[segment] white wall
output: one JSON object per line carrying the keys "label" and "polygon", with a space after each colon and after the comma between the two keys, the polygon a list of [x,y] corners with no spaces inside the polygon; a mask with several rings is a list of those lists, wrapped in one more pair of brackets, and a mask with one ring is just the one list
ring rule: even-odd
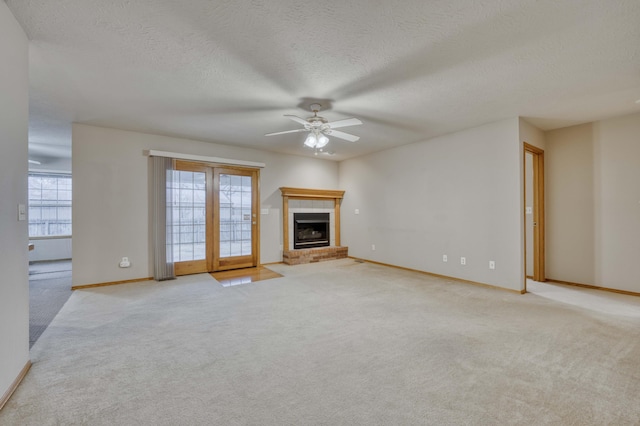
{"label": "white wall", "polygon": [[29,261],[32,262],[56,260],[71,259],[72,255],[72,238],[45,237],[41,238],[32,238],[28,241],[34,244],[34,249],[29,252]]}
{"label": "white wall", "polygon": [[[261,263],[281,262],[282,228],[282,198],[279,190],[280,186],[326,189],[338,189],[338,166],[335,162],[305,157],[269,153],[265,151],[113,129],[74,124],[72,133],[73,143],[73,284],[77,285],[149,277],[153,275],[149,226],[149,160],[142,151],[152,149],[267,163],[260,173],[261,209],[269,209],[269,214],[261,215]],[[133,266],[126,269],[118,268],[118,262],[122,256],[128,256]]]}
{"label": "white wall", "polygon": [[29,318],[27,249],[28,237],[27,221],[17,221],[17,204],[27,204],[28,93],[28,40],[21,28],[7,7],[6,2],[0,2],[0,150],[0,196],[2,200],[0,204],[0,268],[2,272],[0,280],[0,396],[4,395],[29,359]]}
{"label": "white wall", "polygon": [[[440,137],[423,142],[391,149],[340,163],[340,187],[346,191],[341,210],[341,228],[342,244],[348,246],[352,256],[518,290],[523,288],[523,198],[522,158],[518,119],[513,118]],[[489,260],[496,261],[496,270],[488,270]],[[467,266],[460,265],[460,256],[466,256]],[[448,254],[448,263],[443,263],[442,254]]]}
{"label": "white wall", "polygon": [[640,254],[640,114],[633,114],[547,132],[547,152],[546,179],[548,183],[547,234],[547,260],[548,278],[636,292],[640,292],[640,281],[638,277],[638,261]]}

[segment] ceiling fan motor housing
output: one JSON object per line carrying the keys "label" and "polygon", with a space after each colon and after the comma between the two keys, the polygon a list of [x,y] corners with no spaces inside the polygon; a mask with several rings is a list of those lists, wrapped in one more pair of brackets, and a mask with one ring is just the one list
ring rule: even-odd
{"label": "ceiling fan motor housing", "polygon": [[314,117],[310,117],[306,119],[309,123],[309,129],[322,130],[329,127],[330,126],[326,124],[327,120],[322,117],[316,116]]}

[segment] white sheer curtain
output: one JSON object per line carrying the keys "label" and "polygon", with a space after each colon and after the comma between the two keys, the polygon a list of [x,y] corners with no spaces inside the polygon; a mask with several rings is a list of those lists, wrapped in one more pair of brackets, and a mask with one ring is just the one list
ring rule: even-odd
{"label": "white sheer curtain", "polygon": [[154,279],[161,281],[175,278],[173,258],[173,250],[172,238],[173,234],[172,223],[172,214],[173,160],[166,157],[152,156],[152,221],[154,253]]}

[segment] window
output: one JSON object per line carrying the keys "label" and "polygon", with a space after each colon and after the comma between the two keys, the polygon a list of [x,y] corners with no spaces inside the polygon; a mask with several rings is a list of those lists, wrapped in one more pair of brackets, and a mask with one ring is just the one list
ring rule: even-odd
{"label": "window", "polygon": [[252,177],[226,174],[220,174],[219,183],[220,253],[220,258],[235,256],[252,255]]}
{"label": "window", "polygon": [[29,173],[28,182],[29,223],[29,237],[55,236],[70,236],[72,232],[72,179],[70,174],[61,174]]}
{"label": "window", "polygon": [[173,224],[167,224],[173,227],[173,261],[176,262],[206,259],[206,174],[201,172],[181,171],[173,171],[172,187],[173,201]]}

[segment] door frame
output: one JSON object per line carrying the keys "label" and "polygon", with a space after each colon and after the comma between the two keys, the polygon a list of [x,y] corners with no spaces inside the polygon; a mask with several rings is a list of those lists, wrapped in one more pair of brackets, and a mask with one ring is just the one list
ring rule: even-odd
{"label": "door frame", "polygon": [[526,293],[526,282],[527,278],[526,269],[527,264],[526,209],[527,204],[526,193],[527,180],[526,169],[526,156],[529,152],[533,158],[533,221],[534,225],[533,232],[533,280],[542,282],[546,281],[545,272],[545,231],[544,178],[544,150],[524,142],[523,143],[523,197],[524,203],[523,210],[525,227],[523,239],[524,243],[524,289]]}

